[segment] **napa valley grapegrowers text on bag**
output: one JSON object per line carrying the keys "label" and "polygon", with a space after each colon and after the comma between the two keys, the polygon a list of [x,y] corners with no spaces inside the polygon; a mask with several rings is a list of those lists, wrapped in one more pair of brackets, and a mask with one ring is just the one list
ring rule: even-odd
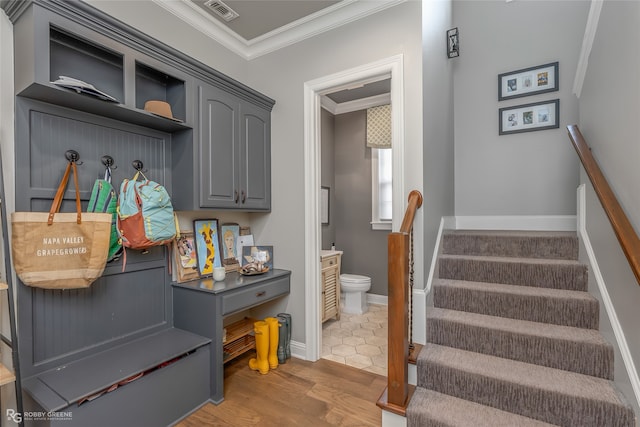
{"label": "napa valley grapegrowers text on bag", "polygon": [[[16,274],[25,285],[49,289],[70,289],[87,287],[103,274],[108,255],[112,215],[108,213],[82,213],[76,163],[71,160],[66,169],[53,201],[49,212],[14,212],[11,217],[12,227],[12,238],[11,243],[13,262]],[[76,213],[59,213],[69,176],[72,172],[75,186]]]}

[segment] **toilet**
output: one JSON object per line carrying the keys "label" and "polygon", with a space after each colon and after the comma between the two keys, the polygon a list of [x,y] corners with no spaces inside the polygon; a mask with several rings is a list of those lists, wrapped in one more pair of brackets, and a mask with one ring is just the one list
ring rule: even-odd
{"label": "toilet", "polygon": [[366,293],[371,289],[371,278],[366,276],[351,274],[341,274],[340,277],[341,295],[344,299],[342,306],[342,312],[350,314],[362,314],[367,312],[368,308]]}

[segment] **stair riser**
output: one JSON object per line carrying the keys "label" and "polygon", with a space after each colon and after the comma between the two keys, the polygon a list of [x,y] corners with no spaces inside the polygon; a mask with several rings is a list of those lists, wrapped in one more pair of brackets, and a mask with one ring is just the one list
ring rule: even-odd
{"label": "stair riser", "polygon": [[534,258],[578,260],[578,239],[574,236],[552,237],[495,236],[488,235],[447,234],[443,236],[443,254],[450,254],[488,256]]}
{"label": "stair riser", "polygon": [[496,283],[570,290],[587,291],[587,284],[588,276],[586,266],[578,264],[539,264],[523,262],[506,262],[500,261],[441,257],[439,263],[439,277],[446,279]]}
{"label": "stair riser", "polygon": [[613,350],[611,346],[605,345],[562,340],[521,333],[493,329],[437,318],[428,318],[427,325],[427,342],[529,363],[533,363],[543,366],[570,371],[612,380],[613,376]]}
{"label": "stair riser", "polygon": [[[433,363],[425,363],[418,367],[418,386],[478,403],[557,425],[589,427],[614,425],[619,426],[635,426],[635,421],[632,414],[627,408],[601,401],[596,401],[581,397],[568,395],[550,390],[537,389],[495,378],[489,378]],[[610,424],[615,420],[615,424]]]}
{"label": "stair riser", "polygon": [[522,320],[591,329],[598,329],[599,317],[599,306],[596,300],[564,299],[547,298],[542,296],[526,296],[489,292],[478,290],[454,288],[455,287],[434,285],[433,295],[435,307]]}

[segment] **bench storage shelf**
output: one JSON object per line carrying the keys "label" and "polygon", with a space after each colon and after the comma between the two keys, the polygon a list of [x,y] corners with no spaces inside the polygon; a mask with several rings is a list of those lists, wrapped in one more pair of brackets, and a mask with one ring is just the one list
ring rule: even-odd
{"label": "bench storage shelf", "polygon": [[[55,412],[59,414],[48,416],[50,425],[62,425],[66,426],[163,425],[176,421],[208,399],[209,385],[207,378],[209,370],[209,339],[178,329],[170,328],[94,355],[42,373],[24,380],[23,386],[32,401],[27,403],[30,412]],[[125,381],[140,374],[145,374],[129,383]],[[115,390],[100,394],[111,387]],[[98,395],[95,399],[83,400]]]}
{"label": "bench storage shelf", "polygon": [[225,327],[225,333],[223,343],[224,363],[230,362],[232,360],[248,351],[255,349],[254,323],[257,319],[248,318],[244,318]]}

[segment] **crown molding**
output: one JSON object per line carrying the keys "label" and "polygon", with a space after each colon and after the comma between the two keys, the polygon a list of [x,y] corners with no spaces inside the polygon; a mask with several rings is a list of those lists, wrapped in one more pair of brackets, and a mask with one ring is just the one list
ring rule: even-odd
{"label": "crown molding", "polygon": [[402,3],[407,0],[379,0],[375,1],[345,0],[251,40],[246,40],[232,31],[222,23],[208,14],[189,0],[151,0],[156,4],[193,27],[205,35],[247,60],[253,59],[346,24]]}
{"label": "crown molding", "polygon": [[332,114],[337,115],[365,109],[383,105],[391,104],[391,97],[390,92],[386,94],[383,94],[341,103],[337,103],[326,96],[321,96],[321,106]]}
{"label": "crown molding", "polygon": [[603,0],[592,0],[586,26],[582,46],[574,80],[573,93],[580,99],[582,89],[588,66],[588,59],[592,49],[598,25],[599,19],[604,2]]}

